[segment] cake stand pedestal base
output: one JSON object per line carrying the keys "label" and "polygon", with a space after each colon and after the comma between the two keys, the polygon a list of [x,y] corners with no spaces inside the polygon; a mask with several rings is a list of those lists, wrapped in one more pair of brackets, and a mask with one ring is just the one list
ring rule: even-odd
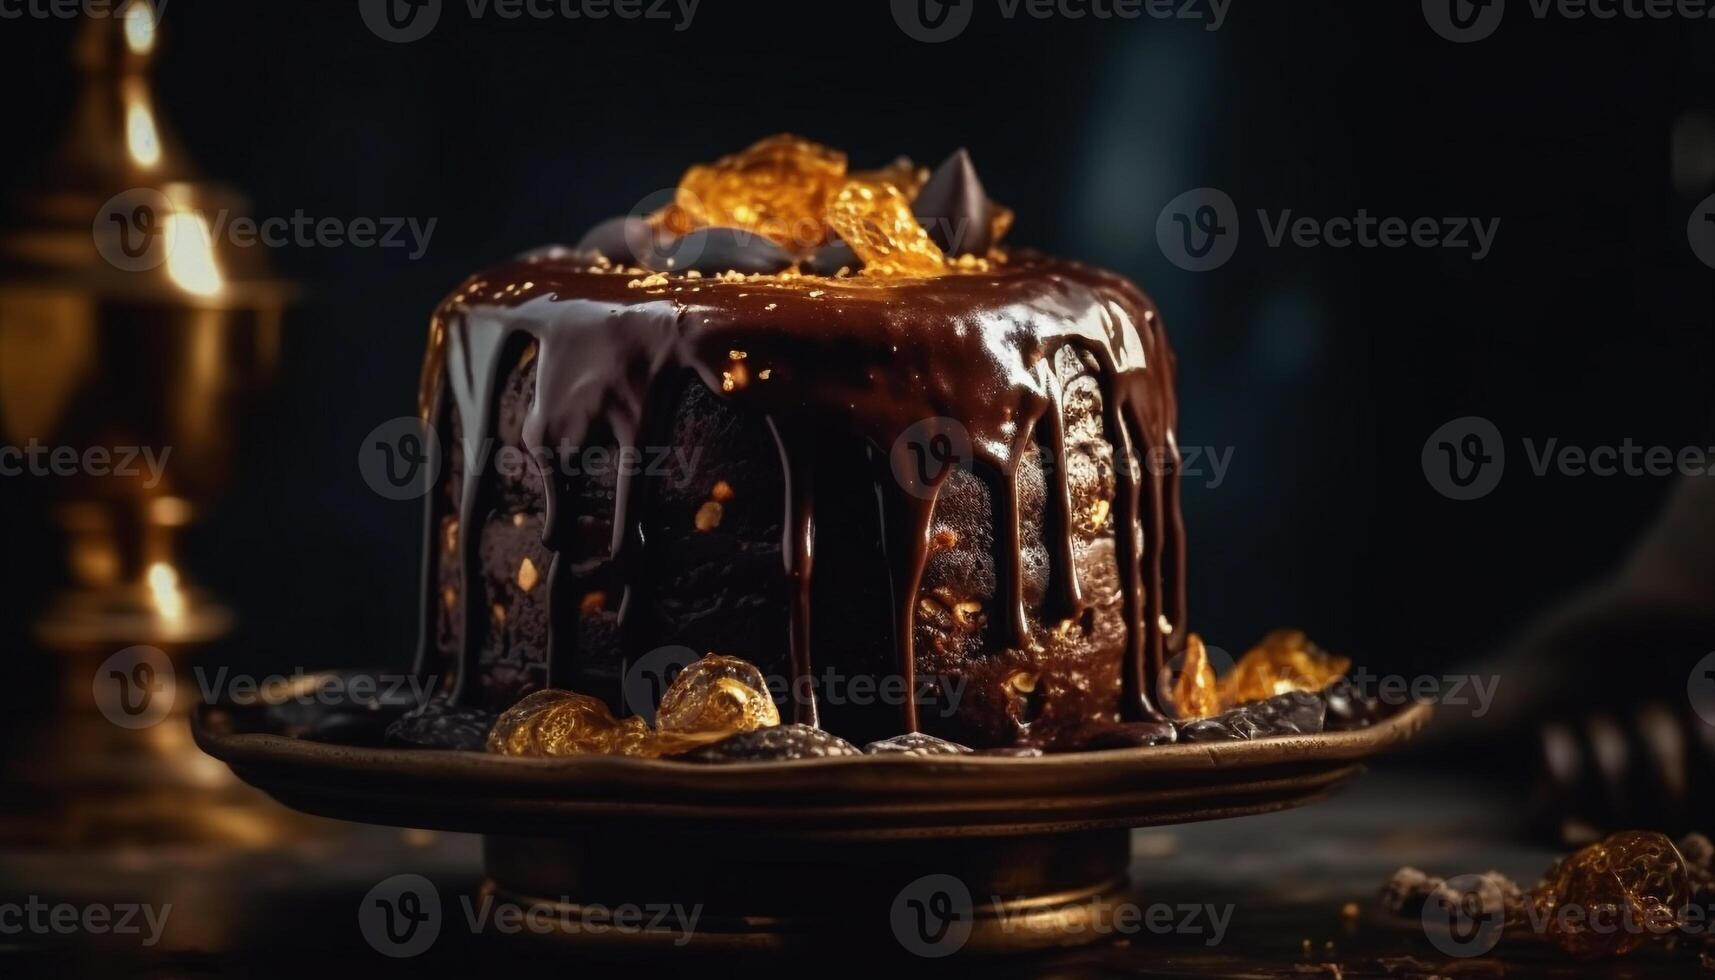
{"label": "cake stand pedestal base", "polygon": [[901,951],[929,955],[1075,946],[1104,939],[1103,920],[1126,895],[1131,834],[1123,828],[1028,836],[944,836],[933,839],[776,837],[764,834],[661,833],[659,829],[626,830],[607,827],[568,840],[485,835],[486,898],[492,910],[522,908],[517,931],[577,945],[646,950],[671,948],[771,951],[823,950],[834,935],[862,955]]}

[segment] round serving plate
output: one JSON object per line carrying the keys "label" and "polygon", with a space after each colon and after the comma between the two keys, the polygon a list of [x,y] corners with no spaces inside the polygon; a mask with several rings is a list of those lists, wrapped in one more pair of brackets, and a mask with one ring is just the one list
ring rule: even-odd
{"label": "round serving plate", "polygon": [[484,834],[489,893],[560,918],[580,921],[588,909],[674,904],[703,909],[694,933],[645,926],[555,932],[555,937],[604,946],[787,949],[872,928],[898,938],[900,907],[922,881],[949,876],[970,892],[966,950],[1072,945],[1101,938],[1084,918],[1127,888],[1129,829],[1265,813],[1313,802],[1359,774],[1364,760],[1406,742],[1427,723],[1432,708],[1414,703],[1363,729],[1230,742],[1212,742],[1046,755],[1040,757],[883,755],[717,765],[605,756],[535,759],[462,752],[348,746],[236,729],[222,708],[204,706],[192,717],[196,742],[244,780],[297,810],[352,821]]}

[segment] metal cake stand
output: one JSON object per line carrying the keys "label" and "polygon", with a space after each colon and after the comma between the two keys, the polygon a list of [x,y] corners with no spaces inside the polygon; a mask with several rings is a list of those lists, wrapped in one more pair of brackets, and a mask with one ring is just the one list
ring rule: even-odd
{"label": "metal cake stand", "polygon": [[831,936],[897,950],[899,905],[927,875],[952,875],[969,889],[967,951],[999,951],[1075,945],[1101,938],[1090,917],[1128,891],[1129,829],[1230,818],[1286,809],[1315,801],[1359,775],[1365,760],[1404,743],[1425,726],[1432,709],[1416,703],[1364,729],[1236,742],[1186,744],[1017,758],[974,756],[873,756],[717,765],[612,757],[525,759],[466,752],[357,747],[238,730],[221,707],[204,707],[192,717],[196,743],[248,782],[297,810],[351,821],[482,834],[489,894],[540,913],[574,917],[589,909],[675,904],[703,909],[693,931],[646,923],[554,935],[558,940],[628,949],[666,947],[790,951],[822,945]]}

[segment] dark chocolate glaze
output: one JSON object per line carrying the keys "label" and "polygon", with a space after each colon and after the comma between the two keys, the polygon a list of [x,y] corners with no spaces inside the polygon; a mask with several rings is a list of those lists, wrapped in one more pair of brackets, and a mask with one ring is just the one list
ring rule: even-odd
{"label": "dark chocolate glaze", "polygon": [[[1040,531],[1050,561],[1037,618],[1076,630],[1090,602],[1075,549],[1061,366],[1083,359],[1099,384],[1101,424],[1114,447],[1112,521],[1125,638],[1115,721],[1159,719],[1151,684],[1186,626],[1183,526],[1179,510],[1173,356],[1153,304],[1128,281],[1110,273],[1029,253],[1016,253],[990,270],[924,279],[766,277],[732,280],[592,271],[575,256],[538,255],[473,276],[444,303],[433,319],[420,408],[428,419],[456,414],[452,478],[458,480],[456,553],[463,617],[450,670],[433,636],[440,594],[429,595],[421,669],[452,673],[447,688],[455,704],[473,700],[485,603],[477,600],[484,467],[471,465],[497,433],[498,391],[524,345],[533,359],[534,392],[522,421],[522,441],[533,453],[598,443],[637,448],[662,425],[663,392],[689,374],[739,417],[765,419],[785,477],[777,547],[790,593],[789,664],[795,678],[809,678],[818,667],[810,630],[819,474],[831,453],[856,446],[848,470],[868,473],[882,519],[879,544],[890,580],[894,669],[912,687],[920,660],[913,636],[936,508],[949,474],[920,495],[901,487],[887,461],[900,436],[925,419],[953,418],[968,430],[976,471],[994,474],[995,639],[1002,648],[1028,650],[1044,642],[1027,612],[1021,508],[1045,508]],[[575,674],[578,588],[567,584],[590,570],[565,559],[574,539],[593,522],[611,528],[610,562],[617,575],[619,627],[631,658],[655,588],[639,475],[625,470],[612,488],[610,513],[589,514],[590,498],[541,473],[541,541],[548,557],[547,683],[563,686]],[[795,698],[791,720],[816,725],[819,705],[813,696]],[[907,698],[894,731],[920,730],[917,701]],[[1022,479],[1040,461],[1036,440],[1053,456],[1042,478]]]}

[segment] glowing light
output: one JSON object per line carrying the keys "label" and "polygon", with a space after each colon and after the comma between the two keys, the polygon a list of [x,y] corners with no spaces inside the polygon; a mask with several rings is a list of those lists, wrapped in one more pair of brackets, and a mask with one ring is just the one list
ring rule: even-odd
{"label": "glowing light", "polygon": [[161,149],[157,130],[150,107],[140,99],[131,102],[127,115],[127,140],[129,152],[136,163],[145,168],[152,168],[161,161]]}
{"label": "glowing light", "polygon": [[165,226],[165,242],[167,250],[166,270],[169,278],[187,292],[201,296],[215,296],[224,288],[224,278],[216,262],[212,237],[207,221],[201,214],[179,211],[168,216]]}
{"label": "glowing light", "polygon": [[128,47],[134,53],[140,55],[149,53],[152,49],[155,41],[157,21],[152,5],[146,0],[132,0],[124,12],[124,31]]}
{"label": "glowing light", "polygon": [[156,610],[164,619],[177,620],[182,618],[186,607],[185,598],[179,587],[179,579],[176,571],[168,562],[158,561],[151,564],[148,569],[146,579]]}

